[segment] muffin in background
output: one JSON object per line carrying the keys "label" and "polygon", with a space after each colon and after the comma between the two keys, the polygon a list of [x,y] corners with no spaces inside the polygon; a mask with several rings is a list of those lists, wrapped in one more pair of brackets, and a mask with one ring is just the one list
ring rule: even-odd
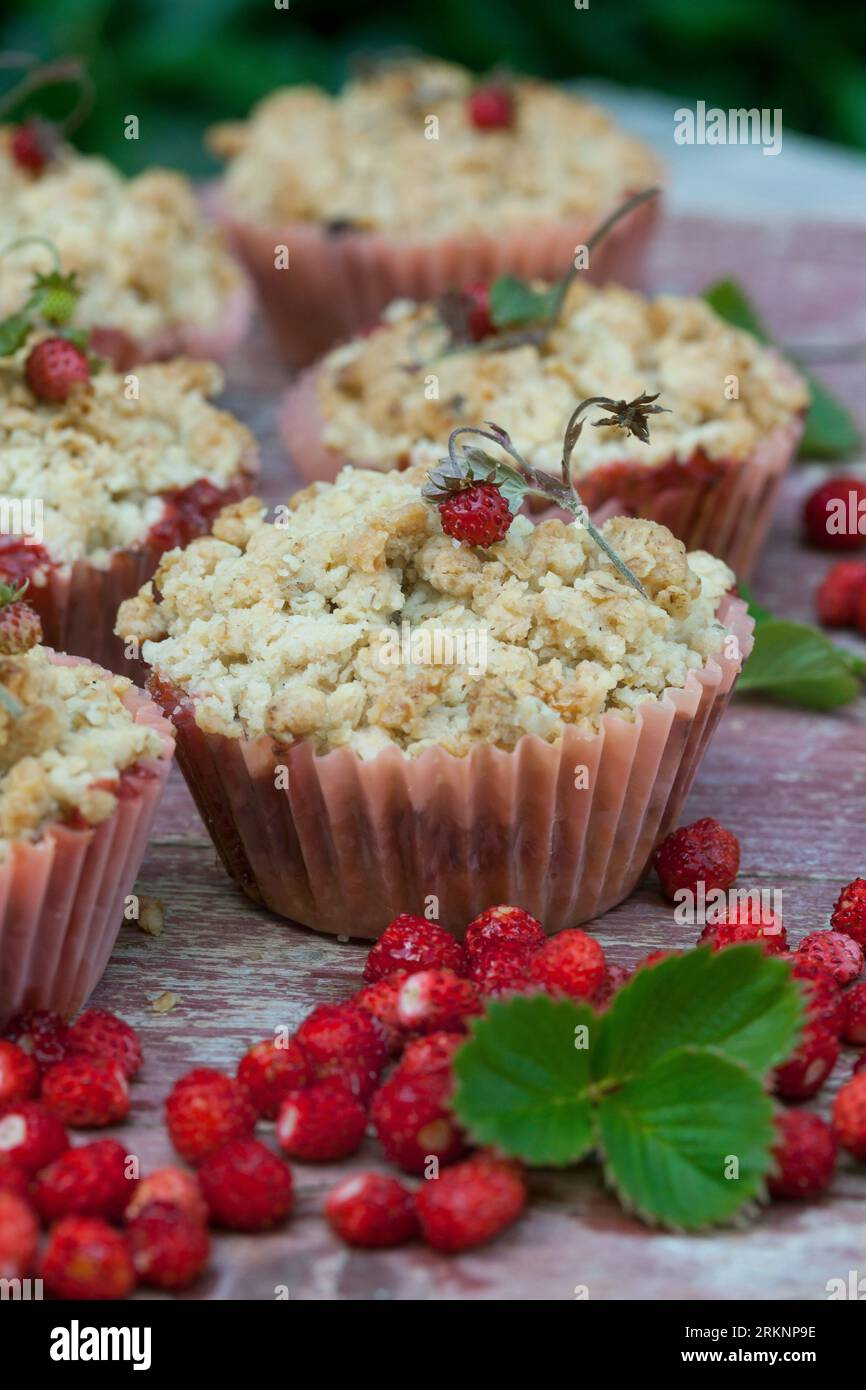
{"label": "muffin in background", "polygon": [[[252,294],[245,276],[229,252],[218,229],[207,223],[190,182],[179,172],[155,168],[128,179],[103,158],[80,154],[69,145],[59,143],[40,170],[23,167],[15,157],[14,127],[0,128],[0,247],[5,248],[0,285],[0,319],[17,309],[33,273],[47,268],[43,238],[57,247],[63,272],[76,272],[83,287],[76,322],[93,332],[92,346],[124,369],[135,362],[162,359],[185,353],[222,360],[245,336],[251,318]],[[36,240],[12,248],[22,237]]]}
{"label": "muffin in background", "polygon": [[[660,164],[653,153],[593,105],[554,85],[526,78],[480,82],[462,68],[432,59],[385,64],[346,86],[336,98],[309,85],[277,91],[256,107],[248,120],[214,127],[209,144],[229,165],[210,201],[257,285],[262,308],[288,361],[296,365],[310,362],[329,346],[367,327],[395,297],[428,298],[506,273],[553,278],[564,273],[593,232],[632,195],[660,182]],[[654,201],[632,209],[591,253],[589,276],[635,283],[659,209]]]}
{"label": "muffin in background", "polygon": [[552,932],[602,913],[633,891],[658,840],[672,827],[752,640],[744,604],[726,594],[733,577],[725,565],[704,552],[691,555],[663,526],[619,517],[607,523],[605,535],[646,592],[627,583],[583,528],[516,516],[504,540],[486,550],[460,545],[442,532],[438,510],[421,498],[422,469],[383,474],[345,469],[333,484],[316,484],[294,498],[272,524],[253,498],[224,511],[209,536],[164,557],[154,581],[120,608],[117,631],[142,641],[150,692],[176,725],[179,762],[228,872],[249,896],[288,918],[334,934],[374,938],[399,911],[418,911],[435,894],[441,924],[457,932],[490,901],[518,901]]}
{"label": "muffin in background", "polygon": [[296,467],[306,479],[332,479],[344,464],[390,470],[435,462],[450,431],[471,421],[492,417],[520,438],[530,463],[557,474],[561,455],[560,423],[575,397],[596,395],[602,381],[607,394],[627,399],[641,391],[661,392],[667,412],[656,417],[649,445],[610,427],[584,431],[572,457],[575,480],[585,504],[602,515],[634,515],[663,523],[691,549],[709,549],[746,578],[763,544],[780,483],[795,453],[808,400],[806,385],[777,353],[720,319],[704,300],[668,295],[651,298],[617,287],[595,288],[581,277],[571,284],[556,323],[546,332],[513,345],[451,345],[438,305],[399,301],[389,307],[375,331],[334,349],[288,389],[280,414],[280,433]]}
{"label": "muffin in background", "polygon": [[70,388],[65,400],[42,400],[33,389],[28,363],[40,339],[36,334],[14,357],[0,360],[0,580],[13,585],[27,584],[27,599],[38,612],[47,644],[131,676],[139,669],[137,661],[128,661],[113,629],[118,605],[152,575],[162,553],[206,531],[222,506],[249,493],[256,470],[257,454],[254,437],[236,418],[212,405],[209,399],[223,388],[222,372],[215,363],[182,359],[137,367],[133,380],[106,368]]}
{"label": "muffin in background", "polygon": [[18,639],[22,616],[0,607],[0,1027],[22,1010],[53,1009],[67,1017],[83,1005],[102,976],[123,919],[125,899],[133,890],[157,804],[171,765],[174,732],[152,701],[123,678],[37,645],[21,651]]}

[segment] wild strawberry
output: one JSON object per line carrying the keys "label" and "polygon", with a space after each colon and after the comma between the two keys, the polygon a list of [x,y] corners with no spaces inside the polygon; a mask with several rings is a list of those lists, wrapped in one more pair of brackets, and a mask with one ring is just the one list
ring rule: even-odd
{"label": "wild strawberry", "polygon": [[514,106],[512,94],[507,86],[493,84],[477,86],[467,97],[467,111],[472,124],[479,130],[500,130],[510,128],[514,121]]}
{"label": "wild strawberry", "polygon": [[408,1031],[423,1033],[438,1031],[461,1031],[470,1017],[481,1013],[481,1006],[476,986],[471,981],[459,977],[450,969],[442,968],[413,973],[402,985],[398,996],[397,1015],[400,1025]]}
{"label": "wild strawberry", "polygon": [[803,519],[807,537],[814,546],[824,549],[857,549],[864,544],[864,535],[859,528],[860,509],[866,498],[866,482],[852,476],[838,475],[826,481],[811,493],[804,504]]}
{"label": "wild strawberry", "polygon": [[596,940],[578,928],[564,930],[549,940],[533,959],[530,971],[531,978],[549,992],[580,999],[591,999],[601,986],[607,970],[603,949]]}
{"label": "wild strawberry", "polygon": [[95,326],[89,331],[89,350],[97,356],[106,359],[116,371],[125,373],[139,360],[141,351],[138,344],[130,335],[120,328],[107,326]]}
{"label": "wild strawberry", "polygon": [[375,1088],[389,1055],[384,1033],[378,1022],[367,1012],[349,1003],[320,1005],[309,1014],[296,1032],[296,1042],[308,1060],[315,1078],[320,1079],[332,1075],[339,1076],[362,1100],[366,1100]]}
{"label": "wild strawberry", "polygon": [[413,1237],[419,1229],[414,1196],[395,1178],[377,1173],[362,1173],[349,1176],[332,1189],[325,1203],[325,1215],[332,1229],[348,1244],[366,1248],[383,1248],[398,1245]]}
{"label": "wild strawberry", "polygon": [[397,1068],[402,1077],[411,1074],[438,1072],[449,1073],[455,1054],[466,1041],[465,1034],[455,1032],[439,1031],[412,1040],[407,1046]]}
{"label": "wild strawberry", "polygon": [[465,1137],[450,1113],[448,1102],[453,1087],[449,1070],[415,1072],[398,1067],[394,1074],[375,1094],[371,1108],[371,1118],[386,1157],[398,1167],[409,1173],[422,1173],[430,1158],[436,1158],[443,1165],[459,1158],[465,1150]]}
{"label": "wild strawberry", "polygon": [[[858,1074],[866,1068],[866,1050],[854,1061],[852,1068],[852,1074]],[[0,1180],[2,1180],[2,1174],[0,1174]]]}
{"label": "wild strawberry", "polygon": [[631,979],[632,973],[627,968],[617,964],[607,964],[606,973],[601,985],[592,998],[593,1007],[600,1012],[608,1008],[617,992]]}
{"label": "wild strawberry", "polygon": [[533,954],[546,944],[547,937],[539,921],[522,909],[508,906],[496,906],[486,910],[467,927],[464,939],[464,947],[470,962],[477,960],[491,948],[510,947],[523,949],[528,954]]}
{"label": "wild strawberry", "polygon": [[826,1189],[832,1177],[837,1158],[837,1142],[831,1127],[816,1114],[800,1109],[791,1109],[781,1113],[776,1120],[778,1139],[774,1151],[776,1171],[768,1180],[769,1193],[776,1198],[803,1199],[814,1197]]}
{"label": "wild strawberry", "polygon": [[151,1202],[128,1224],[127,1237],[135,1273],[142,1284],[162,1289],[175,1290],[187,1287],[202,1273],[209,1259],[210,1241],[207,1231],[200,1223],[192,1220],[179,1208],[169,1203]]}
{"label": "wild strawberry", "polygon": [[829,970],[840,985],[845,985],[856,979],[863,969],[864,955],[861,946],[851,937],[838,931],[828,930],[819,930],[808,934],[799,944],[798,951],[802,956],[816,961]]}
{"label": "wild strawberry", "polygon": [[10,1192],[20,1197],[29,1199],[31,1181],[29,1173],[22,1167],[13,1161],[4,1153],[0,1153],[0,1192]]}
{"label": "wild strawberry", "polygon": [[866,1044],[866,983],[861,983],[853,986],[844,996],[845,1017],[842,1032],[845,1041],[851,1044],[861,1046]]}
{"label": "wild strawberry", "polygon": [[110,1221],[119,1221],[137,1186],[137,1178],[128,1175],[129,1157],[124,1146],[113,1139],[103,1139],[66,1151],[38,1174],[33,1189],[33,1201],[43,1221],[47,1224],[64,1216],[75,1215],[100,1217]]}
{"label": "wild strawberry", "polygon": [[650,968],[664,960],[677,956],[683,955],[684,951],[659,948],[648,953],[635,966],[635,973],[639,970],[646,968]]}
{"label": "wild strawberry", "polygon": [[389,1051],[392,1055],[400,1052],[404,1039],[404,1032],[399,1023],[397,1016],[397,1003],[401,986],[410,975],[406,970],[398,970],[357,992],[349,1002],[371,1014],[378,1022],[383,1031],[385,1041]]}
{"label": "wild strawberry", "polygon": [[841,1035],[845,1021],[845,1002],[843,993],[830,971],[816,961],[793,952],[784,957],[790,962],[792,977],[801,981],[810,1021],[819,1022],[837,1036]]}
{"label": "wild strawberry", "polygon": [[90,1128],[103,1127],[117,1123],[127,1116],[130,1106],[129,1085],[121,1065],[114,1061],[87,1056],[70,1056],[48,1069],[43,1077],[41,1102],[67,1125],[74,1128]]}
{"label": "wild strawberry", "polygon": [[302,1049],[294,1039],[279,1040],[272,1038],[256,1044],[247,1051],[237,1069],[237,1080],[246,1091],[258,1114],[267,1119],[275,1119],[281,1102],[289,1093],[302,1088],[312,1079],[312,1069]]}
{"label": "wild strawberry", "polygon": [[676,894],[684,890],[696,894],[698,883],[702,882],[707,893],[715,889],[725,890],[736,880],[740,859],[740,845],[735,835],[710,816],[674,831],[666,837],[654,854],[654,865],[664,895],[672,901],[676,901]]}
{"label": "wild strawberry", "polygon": [[858,1160],[866,1161],[866,1072],[858,1071],[840,1090],[835,1099],[832,1118],[833,1127],[839,1143]]}
{"label": "wild strawberry", "polygon": [[9,1022],[4,1031],[4,1037],[15,1042],[43,1068],[50,1066],[64,1058],[67,1050],[68,1028],[60,1015],[52,1011],[34,1011],[18,1015]]}
{"label": "wild strawberry", "polygon": [[759,907],[741,907],[719,922],[705,925],[698,939],[698,944],[709,944],[715,952],[729,946],[753,942],[760,945],[766,955],[785,955],[788,950],[786,931],[780,919],[771,912],[763,913]]}
{"label": "wild strawberry", "polygon": [[0,1039],[0,1105],[7,1103],[31,1098],[38,1093],[40,1082],[40,1071],[36,1062],[17,1044],[7,1040]]}
{"label": "wild strawberry", "polygon": [[303,1161],[316,1162],[332,1161],[349,1156],[360,1147],[367,1125],[366,1113],[358,1097],[335,1076],[330,1076],[289,1097],[282,1103],[276,1123],[276,1135],[281,1146],[289,1156]]}
{"label": "wild strawberry", "polygon": [[391,922],[369,952],[363,974],[365,981],[373,983],[403,969],[409,973],[438,967],[446,967],[461,975],[466,974],[467,964],[463,946],[448,932],[437,924],[411,914],[402,914]]}
{"label": "wild strawberry", "polygon": [[817,1093],[824,1084],[835,1066],[840,1050],[838,1038],[819,1023],[808,1023],[794,1054],[775,1069],[773,1076],[773,1088],[778,1095],[791,1100],[807,1099]]}
{"label": "wild strawberry", "polygon": [[24,586],[17,588],[4,582],[0,582],[0,655],[7,656],[22,654],[40,643],[42,636],[41,622],[35,610],[27,603],[21,601],[21,596],[24,592]]}
{"label": "wild strawberry", "polygon": [[33,1209],[24,1198],[9,1191],[0,1190],[0,1280],[27,1278],[32,1273],[35,1264],[39,1231],[39,1224]]}
{"label": "wild strawberry", "polygon": [[850,937],[866,950],[866,879],[856,878],[842,889],[836,901],[830,921],[831,928]]}
{"label": "wild strawberry", "polygon": [[124,1298],[132,1292],[135,1284],[135,1274],[131,1255],[126,1239],[106,1222],[97,1218],[70,1216],[60,1220],[52,1229],[40,1263],[40,1273],[48,1293],[60,1299],[110,1300]]}
{"label": "wild strawberry", "polygon": [[463,293],[467,309],[467,325],[470,339],[475,342],[483,341],[496,331],[491,315],[489,287],[485,284],[481,283],[467,287]]}
{"label": "wild strawberry", "polygon": [[537,988],[530,981],[530,966],[533,955],[523,947],[506,945],[499,947],[493,946],[474,958],[470,966],[469,976],[482,995],[492,997],[515,992],[529,992]]}
{"label": "wild strawberry", "polygon": [[444,533],[465,544],[485,548],[503,540],[514,519],[507,500],[496,483],[488,482],[472,482],[453,491],[439,503],[440,522]]}
{"label": "wild strawberry", "polygon": [[166,1102],[165,1115],[169,1136],[176,1151],[191,1164],[198,1164],[208,1155],[231,1140],[252,1134],[256,1120],[256,1113],[244,1088],[232,1077],[210,1068],[195,1068],[177,1081]]}
{"label": "wild strawberry", "polygon": [[232,1141],[206,1158],[199,1168],[199,1181],[213,1222],[229,1229],[252,1232],[268,1229],[281,1223],[291,1210],[293,1202],[293,1188],[291,1171],[286,1163],[261,1142],[253,1138]]}
{"label": "wild strawberry", "polygon": [[49,337],[42,340],[32,348],[25,362],[25,377],[30,390],[39,400],[52,403],[65,401],[75,386],[89,382],[92,376],[86,352],[64,337]]}
{"label": "wild strawberry", "polygon": [[17,126],[13,131],[10,143],[11,154],[16,165],[34,175],[41,174],[51,158],[51,144],[45,124],[36,120],[26,120]]}
{"label": "wild strawberry", "polygon": [[36,1101],[27,1100],[5,1105],[0,1113],[0,1155],[5,1154],[9,1160],[33,1175],[50,1163],[69,1147],[69,1141],[64,1127],[59,1118]]}
{"label": "wild strawberry", "polygon": [[866,561],[845,560],[836,563],[828,570],[816,594],[816,603],[819,620],[823,625],[836,628],[856,627],[861,598],[866,590]]}
{"label": "wild strawberry", "polygon": [[436,1178],[424,1182],[415,1198],[423,1239],[428,1245],[446,1252],[457,1252],[480,1245],[492,1239],[520,1216],[528,1200],[525,1184],[516,1165],[486,1156],[478,1156],[452,1167]]}
{"label": "wild strawberry", "polygon": [[126,1221],[132,1220],[151,1204],[174,1206],[199,1225],[207,1225],[208,1211],[196,1175],[178,1167],[166,1166],[149,1174],[139,1181],[125,1212]]}
{"label": "wild strawberry", "polygon": [[139,1038],[131,1026],[110,1012],[97,1009],[90,1009],[83,1013],[70,1028],[68,1038],[69,1054],[93,1056],[117,1062],[129,1079],[136,1075],[142,1063],[142,1052]]}

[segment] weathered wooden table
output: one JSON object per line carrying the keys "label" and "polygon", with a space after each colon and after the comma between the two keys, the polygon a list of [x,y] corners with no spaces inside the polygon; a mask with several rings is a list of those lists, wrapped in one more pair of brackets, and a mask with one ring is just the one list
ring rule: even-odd
{"label": "weathered wooden table", "polygon": [[[739,1229],[688,1237],[651,1231],[623,1214],[592,1164],[574,1172],[533,1174],[531,1210],[515,1228],[487,1248],[453,1259],[415,1245],[383,1254],[352,1251],[333,1238],[319,1213],[326,1193],[344,1170],[379,1163],[378,1146],[370,1139],[360,1155],[345,1165],[296,1165],[297,1211],[283,1230],[262,1237],[218,1236],[211,1270],[187,1298],[271,1300],[285,1287],[291,1299],[574,1299],[576,1286],[587,1286],[590,1299],[826,1298],[826,1280],[866,1268],[866,1170],[842,1160],[830,1194],[816,1204],[776,1204]],[[130,1122],[118,1132],[146,1169],[173,1158],[160,1115],[171,1081],[195,1064],[233,1069],[243,1050],[281,1025],[294,1027],[316,1003],[343,998],[357,986],[366,948],[321,937],[256,909],[226,879],[178,772],[175,768],[137,888],[164,904],[166,929],[158,938],[125,926],[94,1003],[121,1013],[141,1032],[146,1052]],[[783,889],[786,925],[792,938],[825,924],[839,885],[866,870],[866,703],[823,716],[736,697],[698,776],[685,817],[713,814],[737,833],[743,848],[740,885]],[[862,229],[712,225],[689,218],[667,224],[657,248],[650,282],[654,288],[693,291],[730,272],[745,282],[781,340],[831,350],[820,371],[866,422],[862,382],[866,316]],[[800,467],[790,479],[753,587],[763,603],[782,614],[811,620],[814,589],[831,559],[805,549],[798,538],[798,501],[822,471]],[[260,334],[229,366],[228,404],[257,431],[264,452],[263,496],[273,503],[291,492],[297,481],[276,437],[273,416],[285,373]],[[654,946],[691,944],[696,930],[677,926],[651,883],[592,926],[612,960],[630,965]],[[155,1014],[149,1001],[166,990],[181,997],[170,1013]],[[834,1083],[848,1078],[853,1054],[849,1049],[837,1065]],[[845,350],[859,342],[859,358]]]}

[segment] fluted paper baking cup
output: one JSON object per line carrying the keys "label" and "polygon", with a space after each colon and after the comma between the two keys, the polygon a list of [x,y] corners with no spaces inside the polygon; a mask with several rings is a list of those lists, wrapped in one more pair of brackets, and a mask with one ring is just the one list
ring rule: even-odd
{"label": "fluted paper baking cup", "polygon": [[752,643],[752,621],[742,600],[726,596],[718,613],[737,639],[739,657],[721,653],[690,674],[684,684],[638,706],[633,721],[608,712],[592,736],[570,728],[555,745],[526,734],[511,752],[480,745],[464,758],[433,748],[412,759],[394,746],[366,762],[347,748],[317,756],[307,740],[282,748],[267,737],[249,740],[206,734],[196,725],[191,700],[152,674],[148,687],[176,726],[179,763],[228,873],[251,898],[281,915],[323,932],[375,939],[400,912],[423,912],[431,895],[438,900],[438,921],[457,935],[488,905],[506,901],[532,912],[550,934],[602,914],[628,896],[643,876],[655,845],[675,825],[696,770]]}
{"label": "fluted paper baking cup", "polygon": [[[509,273],[526,278],[558,279],[573,261],[576,246],[585,245],[602,216],[590,222],[583,218],[553,225],[478,234],[458,234],[435,241],[397,239],[371,231],[329,232],[318,225],[298,224],[262,229],[221,210],[219,193],[211,200],[235,250],[255,282],[261,308],[282,353],[293,366],[311,363],[328,348],[374,324],[392,299],[430,300],[450,289],[459,289]],[[615,281],[632,287],[640,282],[648,242],[660,214],[659,197],[637,206],[618,222],[593,251],[586,275],[593,282]],[[287,248],[288,266],[276,268],[278,247]]]}
{"label": "fluted paper baking cup", "polygon": [[[788,424],[774,427],[746,460],[712,460],[699,451],[684,462],[675,459],[655,465],[629,460],[603,465],[576,480],[582,498],[598,525],[615,514],[654,520],[667,526],[690,550],[705,549],[725,561],[740,576],[748,579],[764,542],[781,483],[795,455],[803,427],[802,417],[794,417]],[[294,465],[306,482],[334,480],[346,460],[323,440],[324,424],[318,398],[317,367],[305,370],[285,393],[278,415],[278,430]],[[529,505],[534,514],[547,509],[543,500],[532,498]]]}
{"label": "fluted paper baking cup", "polygon": [[[0,868],[0,1028],[20,1010],[53,1009],[67,1017],[83,1006],[103,974],[122,923],[125,897],[132,891],[146,847],[154,812],[170,769],[174,742],[172,726],[144,692],[131,688],[123,700],[138,722],[152,727],[161,737],[163,748],[161,758],[144,762],[125,780],[113,814],[98,826],[81,829],[59,823],[49,827],[37,842],[15,841]],[[71,659],[59,656],[54,659],[68,664]]]}
{"label": "fluted paper baking cup", "polygon": [[[84,559],[44,570],[41,583],[35,577],[27,588],[26,600],[39,614],[45,645],[82,658],[139,682],[143,679],[144,669],[140,661],[126,656],[124,643],[113,632],[120,603],[135,594],[154,574],[165,552],[163,548],[144,546],[112,551],[105,566],[97,566]],[[225,490],[225,504],[242,498],[251,491],[257,468],[256,460],[251,458],[247,467],[232,487]],[[2,572],[2,559],[0,555],[0,576]]]}

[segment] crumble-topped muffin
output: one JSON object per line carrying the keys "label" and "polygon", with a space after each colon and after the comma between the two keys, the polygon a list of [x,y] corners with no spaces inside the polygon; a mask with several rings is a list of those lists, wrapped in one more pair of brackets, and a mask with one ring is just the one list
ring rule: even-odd
{"label": "crumble-topped muffin", "polygon": [[597,107],[545,82],[523,78],[506,84],[512,118],[499,129],[482,128],[473,120],[468,100],[477,80],[460,66],[426,60],[387,65],[347,85],[336,98],[310,85],[277,91],[256,107],[248,121],[217,126],[210,136],[213,150],[230,161],[224,185],[225,203],[249,220],[272,227],[304,222],[377,231],[429,241],[457,232],[490,232],[570,220],[611,210],[630,193],[658,180],[658,161],[647,147],[621,130]]}
{"label": "crumble-topped muffin", "polygon": [[[310,737],[318,753],[349,747],[366,760],[392,745],[413,756],[434,745],[461,756],[480,743],[511,750],[525,732],[553,744],[569,725],[595,732],[606,710],[630,717],[641,702],[684,684],[688,674],[721,648],[726,631],[714,614],[733,577],[725,565],[704,553],[690,554],[662,525],[618,517],[607,523],[604,534],[646,589],[647,598],[620,576],[584,529],[552,519],[537,525],[516,516],[505,539],[486,550],[465,547],[443,534],[437,508],[421,499],[422,469],[384,476],[346,468],[334,484],[316,484],[294,497],[275,523],[266,522],[261,504],[251,498],[221,513],[211,535],[165,556],[152,583],[121,606],[116,631],[143,640],[143,654],[159,681],[191,696],[199,729],[233,739],[266,735],[283,744]],[[434,654],[436,632],[475,634],[477,660],[396,658],[394,642],[407,634],[428,633]]]}
{"label": "crumble-topped muffin", "polygon": [[5,702],[0,704],[0,861],[5,859],[13,840],[36,841],[46,827],[58,821],[97,826],[113,813],[122,790],[123,773],[142,760],[156,759],[164,755],[164,737],[148,724],[137,721],[122,699],[132,683],[87,664],[66,665],[53,661],[43,647],[36,646],[21,655],[0,657],[0,686],[22,710],[15,716]]}
{"label": "crumble-topped muffin", "polygon": [[57,404],[36,399],[22,371],[28,348],[0,365],[0,500],[5,506],[38,498],[42,509],[42,534],[39,544],[23,546],[13,535],[0,538],[0,572],[7,570],[10,557],[15,576],[25,573],[36,587],[44,583],[44,568],[86,559],[93,566],[106,567],[113,551],[164,540],[163,549],[184,537],[183,526],[172,532],[170,519],[176,511],[210,502],[215,508],[233,495],[238,479],[251,467],[255,441],[245,426],[207,399],[223,390],[223,375],[215,363],[182,359],[138,367],[133,378],[103,369]]}
{"label": "crumble-topped muffin", "polygon": [[673,460],[686,462],[698,453],[711,460],[747,460],[776,426],[788,426],[809,403],[806,386],[793,372],[780,370],[780,358],[750,335],[727,324],[702,299],[663,295],[653,300],[618,287],[596,288],[579,279],[570,288],[560,319],[544,341],[495,350],[447,351],[447,334],[433,305],[393,303],[377,331],[330,352],[316,372],[315,383],[324,446],[336,451],[345,462],[382,469],[435,460],[450,429],[490,418],[509,432],[533,465],[558,472],[561,453],[561,428],[575,400],[600,394],[628,400],[642,392],[658,393],[669,413],[656,416],[649,445],[612,427],[585,429],[574,451],[572,467],[577,479],[604,465],[624,461],[647,468]]}
{"label": "crumble-topped muffin", "polygon": [[[183,324],[203,330],[219,328],[229,300],[243,290],[242,274],[224,246],[220,233],[206,224],[189,181],[179,173],[155,168],[128,180],[107,161],[63,147],[38,176],[18,166],[11,152],[12,128],[0,129],[0,246],[29,235],[47,238],[57,247],[64,272],[78,271],[82,290],[76,321],[86,327],[109,325],[120,328],[141,344]],[[34,244],[19,247],[4,259],[0,288],[0,317],[15,311],[35,270],[45,269],[45,247]]]}

